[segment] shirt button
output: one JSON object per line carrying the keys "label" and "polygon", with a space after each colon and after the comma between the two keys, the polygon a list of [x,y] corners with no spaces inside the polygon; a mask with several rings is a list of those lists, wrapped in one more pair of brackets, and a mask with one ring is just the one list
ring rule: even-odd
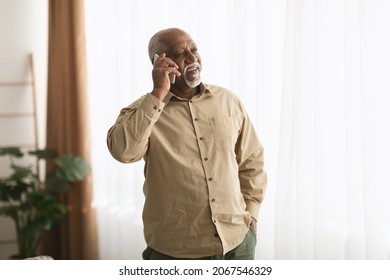
{"label": "shirt button", "polygon": [[194,118],[194,121],[198,121],[198,118]]}
{"label": "shirt button", "polygon": [[211,202],[215,202],[215,201],[214,197],[212,200],[211,198]]}
{"label": "shirt button", "polygon": [[212,177],[211,177],[207,179],[210,181],[212,181]]}
{"label": "shirt button", "polygon": [[214,218],[213,222],[216,223],[216,220]]}
{"label": "shirt button", "polygon": [[156,110],[159,108],[156,106],[154,106],[153,109]]}
{"label": "shirt button", "polygon": [[205,156],[204,161],[208,161],[208,158],[206,157]]}
{"label": "shirt button", "polygon": [[214,237],[219,237],[218,233],[216,233],[215,232]]}
{"label": "shirt button", "polygon": [[200,142],[201,141],[204,140],[204,137],[199,137]]}
{"label": "shirt button", "polygon": [[189,103],[192,103],[194,101],[190,100],[189,99]]}

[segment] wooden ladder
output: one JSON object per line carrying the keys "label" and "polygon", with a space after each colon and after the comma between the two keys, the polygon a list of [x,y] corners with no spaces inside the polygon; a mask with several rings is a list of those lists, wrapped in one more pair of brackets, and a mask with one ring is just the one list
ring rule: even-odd
{"label": "wooden ladder", "polygon": [[[0,81],[0,87],[30,87],[32,95],[32,112],[0,112],[0,118],[12,118],[29,117],[33,118],[33,129],[34,133],[33,138],[33,143],[26,143],[18,146],[29,148],[33,148],[38,149],[38,128],[37,105],[37,100],[36,87],[34,65],[34,59],[33,54],[29,54],[29,59],[28,63],[29,71],[31,76],[31,80],[13,81]],[[5,146],[0,141],[0,146]],[[8,146],[13,146],[11,145],[5,145]]]}

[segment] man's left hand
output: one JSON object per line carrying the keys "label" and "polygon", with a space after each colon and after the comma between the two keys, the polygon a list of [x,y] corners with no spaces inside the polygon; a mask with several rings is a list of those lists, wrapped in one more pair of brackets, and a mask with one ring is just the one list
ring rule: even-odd
{"label": "man's left hand", "polygon": [[256,218],[255,220],[252,216],[251,218],[250,225],[251,229],[255,232],[253,233],[257,233],[257,223]]}

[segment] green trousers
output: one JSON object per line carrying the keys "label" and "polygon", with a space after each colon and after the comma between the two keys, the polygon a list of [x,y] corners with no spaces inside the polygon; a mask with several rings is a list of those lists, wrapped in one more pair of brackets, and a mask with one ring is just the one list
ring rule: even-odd
{"label": "green trousers", "polygon": [[[256,235],[252,229],[249,229],[242,243],[234,249],[230,251],[223,255],[218,255],[200,258],[195,260],[254,260],[255,256],[256,239]],[[180,260],[179,258],[175,258],[161,253],[157,251],[148,246],[143,252],[142,256],[144,260]]]}

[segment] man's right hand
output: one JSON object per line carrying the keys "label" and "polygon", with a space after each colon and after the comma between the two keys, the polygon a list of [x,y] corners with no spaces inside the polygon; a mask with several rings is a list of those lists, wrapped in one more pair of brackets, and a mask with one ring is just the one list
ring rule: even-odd
{"label": "man's right hand", "polygon": [[178,65],[169,58],[163,52],[157,59],[154,64],[154,67],[152,71],[152,77],[154,85],[154,88],[151,94],[158,98],[161,102],[168,93],[170,89],[171,85],[169,77],[169,74],[174,74],[181,77],[181,74],[178,70]]}

